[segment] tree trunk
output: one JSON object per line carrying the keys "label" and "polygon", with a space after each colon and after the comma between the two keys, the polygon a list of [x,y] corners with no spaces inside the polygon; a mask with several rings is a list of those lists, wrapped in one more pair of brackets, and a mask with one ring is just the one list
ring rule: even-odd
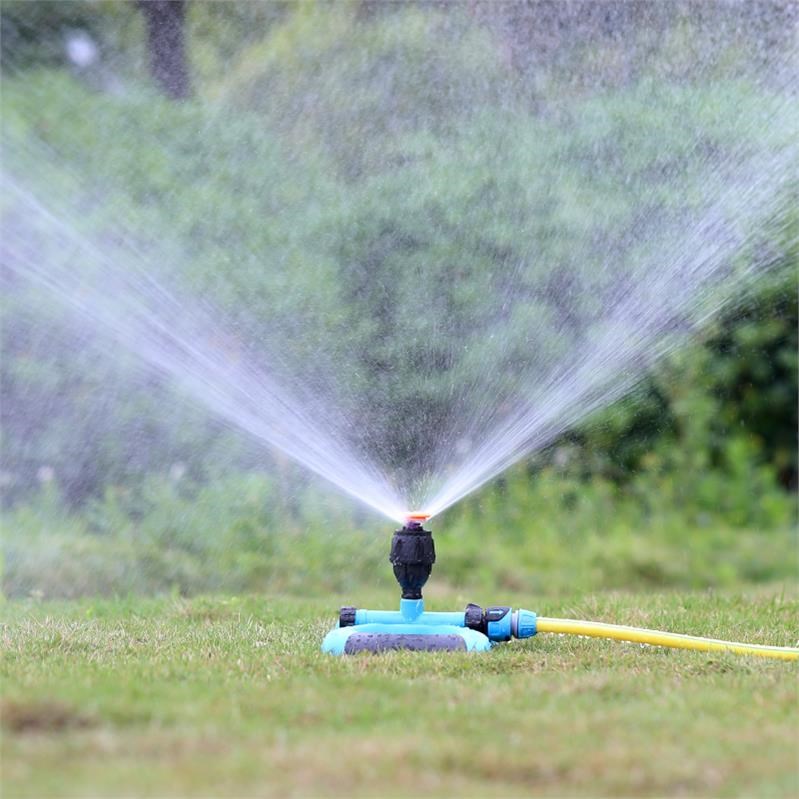
{"label": "tree trunk", "polygon": [[175,100],[184,99],[190,96],[190,83],[186,59],[184,27],[186,2],[182,0],[138,0],[138,5],[144,15],[146,24],[150,71],[153,78],[165,95]]}

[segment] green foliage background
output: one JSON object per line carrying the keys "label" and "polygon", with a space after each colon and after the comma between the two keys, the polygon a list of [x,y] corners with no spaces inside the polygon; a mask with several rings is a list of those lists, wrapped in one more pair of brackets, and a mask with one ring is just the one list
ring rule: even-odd
{"label": "green foliage background", "polygon": [[[475,360],[492,319],[479,319],[480,297],[535,245],[555,284],[569,279],[568,263],[590,263],[586,241],[623,229],[646,201],[676,213],[691,209],[691,196],[670,196],[667,175],[690,166],[700,126],[703,146],[715,152],[746,151],[747,136],[776,133],[738,129],[739,113],[769,105],[769,95],[751,81],[762,32],[749,27],[750,42],[706,33],[714,27],[679,6],[641,27],[632,3],[617,24],[640,38],[638,49],[612,33],[563,42],[543,64],[521,59],[512,4],[492,15],[478,3],[471,14],[413,4],[223,4],[190,3],[187,33],[196,99],[170,104],[149,87],[141,18],[132,3],[8,3],[3,5],[3,124],[6,135],[42,143],[65,156],[69,169],[11,165],[50,188],[78,192],[87,232],[99,236],[120,217],[136,231],[143,251],[176,253],[168,266],[196,295],[208,295],[257,341],[261,324],[310,327],[352,358],[353,411],[398,430],[387,459],[407,460],[429,419],[446,413],[436,381],[414,381],[448,356],[436,348],[436,319],[445,315],[453,335],[469,343]],[[134,591],[336,587],[345,579],[382,580],[385,539],[366,532],[374,520],[306,486],[303,476],[278,459],[262,474],[263,456],[176,400],[165,385],[135,373],[125,357],[102,359],[100,342],[55,308],[42,315],[38,299],[17,285],[2,299],[6,592],[64,595]],[[773,251],[779,266],[755,293],[709,326],[701,339],[657,367],[641,388],[447,516],[441,523],[441,579],[543,589],[651,584],[702,585],[796,576],[791,558],[797,472],[797,253],[789,234],[764,231],[757,244]],[[97,66],[80,72],[63,62],[63,36],[75,28],[91,31],[104,55]],[[513,340],[505,354],[508,371],[527,342],[530,320],[564,310],[533,301],[502,330]],[[651,175],[647,197],[621,193],[613,172]],[[569,135],[551,136],[553,98],[571,100]],[[375,307],[384,326],[415,319],[401,353],[375,322]],[[287,337],[287,358],[313,360],[313,340]],[[434,272],[442,290],[434,297],[419,295],[420,269]],[[684,129],[664,124],[665,105],[686,107]],[[470,369],[468,359],[440,373],[442,382]],[[396,385],[390,405],[384,402],[386,380]],[[708,81],[708,62],[725,66]],[[537,341],[556,352],[566,341]],[[593,74],[590,89],[572,76]],[[578,192],[580,214],[568,213]]]}

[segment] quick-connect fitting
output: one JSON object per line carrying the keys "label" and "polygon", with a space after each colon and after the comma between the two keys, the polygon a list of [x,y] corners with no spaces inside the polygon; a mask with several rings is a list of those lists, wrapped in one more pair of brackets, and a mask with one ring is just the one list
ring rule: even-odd
{"label": "quick-connect fitting", "polygon": [[537,616],[534,612],[520,608],[512,613],[511,620],[511,633],[515,638],[522,639],[534,636],[537,632]]}
{"label": "quick-connect fitting", "polygon": [[536,613],[523,609],[514,610],[506,606],[496,606],[488,607],[484,610],[477,605],[469,604],[464,614],[464,626],[483,633],[492,641],[496,642],[509,641],[512,637],[519,638],[528,638],[536,634]]}
{"label": "quick-connect fitting", "polygon": [[486,633],[490,640],[496,642],[502,642],[510,640],[512,636],[512,612],[510,607],[504,606],[486,607],[484,614]]}

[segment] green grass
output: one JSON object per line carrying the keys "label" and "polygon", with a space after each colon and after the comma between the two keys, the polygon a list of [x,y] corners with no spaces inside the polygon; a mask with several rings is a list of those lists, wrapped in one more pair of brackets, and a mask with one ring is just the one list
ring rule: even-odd
{"label": "green grass", "polygon": [[[796,665],[752,658],[675,651],[551,635],[507,645],[485,655],[400,653],[342,660],[322,655],[317,649],[339,602],[393,607],[394,593],[356,592],[313,601],[274,597],[83,600],[64,603],[13,601],[3,607],[3,795],[7,797],[78,796],[472,796],[586,795],[797,796],[798,792]],[[797,639],[798,593],[775,584],[737,593],[609,593],[556,600],[516,596],[469,596],[432,585],[427,602],[433,610],[460,607],[467,601],[513,601],[548,615],[599,619],[749,641],[792,645]]]}

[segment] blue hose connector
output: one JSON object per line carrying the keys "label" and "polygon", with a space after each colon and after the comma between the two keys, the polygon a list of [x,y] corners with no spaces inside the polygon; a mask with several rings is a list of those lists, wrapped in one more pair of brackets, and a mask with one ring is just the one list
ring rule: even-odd
{"label": "blue hose connector", "polygon": [[532,637],[537,634],[537,626],[536,622],[537,618],[536,613],[523,609],[519,609],[513,612],[512,623],[512,633],[514,637],[521,639]]}

